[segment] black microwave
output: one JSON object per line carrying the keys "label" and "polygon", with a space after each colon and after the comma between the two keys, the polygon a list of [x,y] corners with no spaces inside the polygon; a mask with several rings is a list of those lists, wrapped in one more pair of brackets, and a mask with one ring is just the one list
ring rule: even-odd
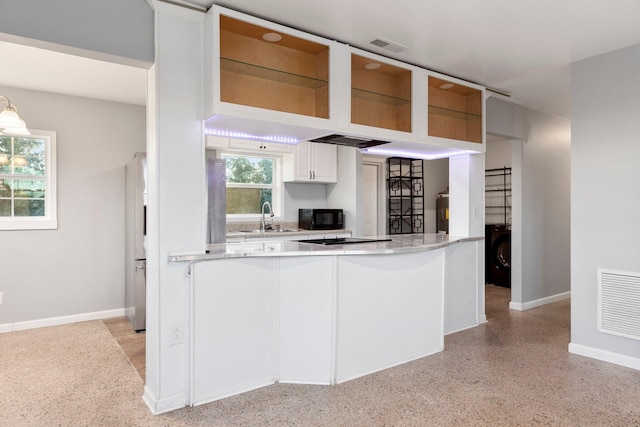
{"label": "black microwave", "polygon": [[298,228],[302,229],[317,230],[321,230],[344,229],[344,215],[342,209],[299,209],[299,213]]}

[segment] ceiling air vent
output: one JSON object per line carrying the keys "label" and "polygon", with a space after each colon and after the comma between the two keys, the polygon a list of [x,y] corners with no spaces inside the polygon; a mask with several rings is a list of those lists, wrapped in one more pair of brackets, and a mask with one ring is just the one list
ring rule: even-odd
{"label": "ceiling air vent", "polygon": [[403,45],[380,37],[369,43],[375,46],[389,51],[394,53],[398,53],[409,49],[409,47]]}

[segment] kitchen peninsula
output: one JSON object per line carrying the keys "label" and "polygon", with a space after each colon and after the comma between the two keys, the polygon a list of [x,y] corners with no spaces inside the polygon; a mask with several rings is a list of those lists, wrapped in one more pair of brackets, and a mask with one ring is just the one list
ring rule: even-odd
{"label": "kitchen peninsula", "polygon": [[391,240],[346,245],[321,245],[291,241],[218,244],[209,246],[207,253],[171,254],[168,260],[173,263],[187,263],[189,274],[189,307],[191,363],[191,401],[195,406],[278,382],[327,385],[339,383],[435,353],[443,350],[443,334],[478,325],[477,309],[478,267],[474,261],[482,247],[482,238],[458,238],[434,233],[378,237]]}

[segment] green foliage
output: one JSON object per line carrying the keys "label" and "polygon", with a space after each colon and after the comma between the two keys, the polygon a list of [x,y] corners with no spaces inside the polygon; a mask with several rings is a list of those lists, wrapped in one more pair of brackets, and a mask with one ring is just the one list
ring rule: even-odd
{"label": "green foliage", "polygon": [[273,176],[273,160],[266,158],[255,158],[243,156],[223,156],[226,161],[226,172],[227,182],[234,183],[272,184]]}

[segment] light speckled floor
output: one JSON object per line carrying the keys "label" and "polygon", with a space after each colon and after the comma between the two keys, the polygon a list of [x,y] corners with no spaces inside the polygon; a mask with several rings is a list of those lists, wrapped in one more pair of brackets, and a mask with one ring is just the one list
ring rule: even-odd
{"label": "light speckled floor", "polygon": [[210,404],[152,417],[141,401],[143,382],[102,322],[90,322],[0,335],[0,426],[45,425],[140,426],[459,426],[482,425],[501,426],[530,425],[603,426],[640,426],[640,372],[630,369],[569,354],[569,300],[562,301],[524,312],[508,311],[509,289],[487,286],[487,324],[446,337],[444,352],[336,386],[275,385]]}

